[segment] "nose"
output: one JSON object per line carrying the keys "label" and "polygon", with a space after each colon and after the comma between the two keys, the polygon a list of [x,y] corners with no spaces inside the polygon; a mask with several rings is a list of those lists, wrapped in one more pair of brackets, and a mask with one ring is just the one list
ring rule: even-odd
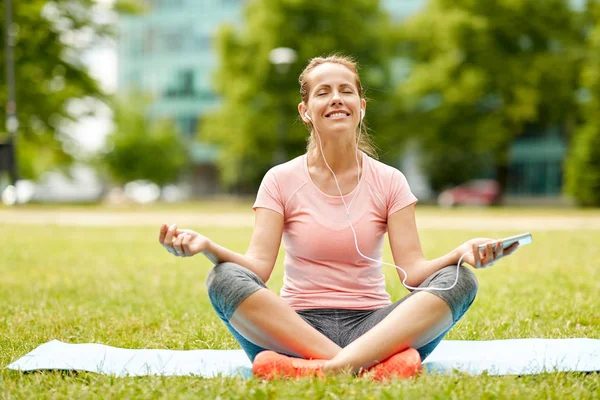
{"label": "nose", "polygon": [[340,104],[341,106],[342,102],[343,104],[341,95],[339,91],[336,90],[332,92],[332,94],[331,105]]}

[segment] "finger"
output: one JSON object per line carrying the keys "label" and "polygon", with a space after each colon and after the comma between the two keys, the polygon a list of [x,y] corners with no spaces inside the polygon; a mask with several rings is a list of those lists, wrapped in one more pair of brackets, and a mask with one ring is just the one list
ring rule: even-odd
{"label": "finger", "polygon": [[164,241],[168,228],[166,224],[162,224],[159,233],[159,241],[162,245],[164,242]]}
{"label": "finger", "polygon": [[191,239],[191,235],[185,233],[181,236],[183,236],[182,243],[182,248],[184,252],[184,256],[187,257],[192,256],[189,246]]}
{"label": "finger", "polygon": [[179,229],[177,228],[174,232],[174,237],[177,237],[183,234],[184,233],[186,233],[186,230]]}
{"label": "finger", "polygon": [[510,246],[505,250],[504,255],[506,256],[511,254],[518,249],[519,245],[519,243],[517,242]]}
{"label": "finger", "polygon": [[495,253],[495,260],[502,258],[504,254],[503,253],[503,243],[502,241],[498,241],[496,244]]}
{"label": "finger", "polygon": [[178,237],[173,240],[173,247],[178,256],[183,256],[184,253],[182,247],[181,243],[183,238],[183,235],[179,235]]}
{"label": "finger", "polygon": [[481,261],[479,249],[477,244],[473,244],[472,247],[472,251],[474,259],[474,267],[476,268],[480,268],[481,266]]}
{"label": "finger", "polygon": [[174,224],[172,224],[168,229],[165,236],[164,243],[164,244],[168,245],[172,245],[173,240],[174,236],[174,232],[176,231],[176,225]]}
{"label": "finger", "polygon": [[484,264],[486,265],[494,260],[494,250],[493,243],[491,242],[486,244],[486,249],[485,260]]}

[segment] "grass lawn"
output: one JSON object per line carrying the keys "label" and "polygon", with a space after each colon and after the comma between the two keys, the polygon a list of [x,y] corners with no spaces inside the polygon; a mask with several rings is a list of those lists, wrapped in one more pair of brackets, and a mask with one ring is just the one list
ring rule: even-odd
{"label": "grass lawn", "polygon": [[[0,366],[4,366],[43,343],[53,339],[76,343],[93,342],[128,348],[229,349],[238,346],[213,312],[203,284],[211,264],[200,256],[189,259],[176,259],[161,248],[157,241],[157,229],[142,227],[118,228],[67,227],[0,224]],[[89,373],[69,373],[49,372],[28,374],[0,370],[0,393],[2,398],[230,398],[251,399],[278,398],[458,398],[522,398],[527,399],[600,398],[600,374],[556,373],[518,377],[423,375],[413,380],[381,384],[347,376],[332,378],[326,381],[312,380],[266,382],[238,378],[206,379],[191,377],[161,377],[117,378]],[[600,231],[552,231],[534,233],[534,242],[491,268],[476,272],[480,282],[480,292],[472,308],[446,338],[451,339],[480,340],[537,337],[554,338],[581,337],[600,338],[600,312],[597,305],[600,288]],[[481,231],[422,230],[421,237],[426,256],[435,257],[474,236],[504,237],[518,232],[491,231],[483,226]],[[235,251],[245,252],[251,232],[248,228],[212,228],[201,232]],[[406,294],[393,269],[387,267],[388,289],[395,300]],[[280,289],[283,268],[279,263],[268,286],[276,292]],[[383,259],[391,261],[391,254],[387,248]]]}

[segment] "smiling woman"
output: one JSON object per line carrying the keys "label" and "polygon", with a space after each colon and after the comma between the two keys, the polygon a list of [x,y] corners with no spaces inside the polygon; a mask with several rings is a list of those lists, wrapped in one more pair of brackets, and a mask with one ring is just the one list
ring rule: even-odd
{"label": "smiling woman", "polygon": [[[197,232],[166,225],[161,226],[159,241],[173,255],[184,257],[202,253],[216,264],[207,279],[208,295],[216,312],[253,362],[255,375],[268,379],[278,376],[312,376],[343,371],[366,372],[376,379],[414,376],[421,368],[421,361],[429,355],[449,330],[466,312],[474,300],[479,285],[472,271],[460,265],[460,259],[475,267],[486,266],[515,250],[515,245],[499,253],[502,244],[486,238],[469,240],[440,258],[428,261],[424,257],[416,227],[414,206],[417,201],[401,171],[378,161],[362,121],[366,114],[366,103],[354,60],[346,57],[313,58],[300,77],[301,100],[297,110],[310,132],[306,154],[272,168],[263,179],[253,207],[256,213],[254,232],[247,253],[239,254],[217,244]],[[399,277],[411,293],[395,303],[391,303],[382,269],[382,246],[387,231],[394,259]],[[266,284],[272,273],[282,241],[286,253],[284,282],[279,296],[267,289]],[[476,249],[479,244],[488,244],[482,251]]]}

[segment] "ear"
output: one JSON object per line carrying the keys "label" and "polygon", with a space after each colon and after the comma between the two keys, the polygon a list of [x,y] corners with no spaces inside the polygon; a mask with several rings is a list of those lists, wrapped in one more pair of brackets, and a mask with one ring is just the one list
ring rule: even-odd
{"label": "ear", "polygon": [[311,121],[305,117],[307,116],[305,115],[308,110],[306,106],[303,102],[300,102],[298,105],[298,111],[303,122],[304,122],[310,125]]}
{"label": "ear", "polygon": [[363,120],[366,114],[366,101],[363,97],[361,100],[361,101],[362,116]]}

